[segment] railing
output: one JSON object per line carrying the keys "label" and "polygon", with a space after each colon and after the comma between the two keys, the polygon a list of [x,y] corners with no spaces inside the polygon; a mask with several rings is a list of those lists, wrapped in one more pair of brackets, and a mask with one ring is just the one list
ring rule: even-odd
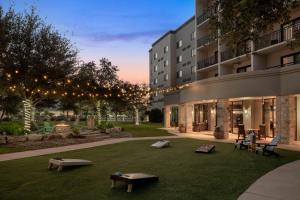
{"label": "railing", "polygon": [[211,56],[202,60],[198,61],[197,66],[198,71],[200,69],[202,69],[208,67],[217,63],[218,61],[218,60],[215,56]]}
{"label": "railing", "polygon": [[271,66],[266,67],[266,69],[270,69],[279,68],[290,66],[298,64],[300,64],[300,61],[295,61],[291,62],[283,64]]}
{"label": "railing", "polygon": [[214,12],[213,11],[212,9],[207,9],[209,10],[203,11],[205,12],[201,15],[197,17],[197,25],[201,24],[202,23],[212,16]]}
{"label": "railing", "polygon": [[237,51],[230,50],[221,52],[221,60],[222,62],[233,58],[238,57],[240,56],[251,52],[251,49],[248,47],[244,47],[242,48],[238,48]]}
{"label": "railing", "polygon": [[255,50],[257,50],[265,48],[273,45],[278,44],[282,42],[292,40],[294,37],[295,39],[295,34],[297,34],[300,29],[300,21],[296,21],[293,25],[286,27],[264,35],[258,38],[255,43]]}
{"label": "railing", "polygon": [[197,41],[197,47],[200,47],[208,44],[215,40],[216,39],[210,36],[206,36],[199,38]]}

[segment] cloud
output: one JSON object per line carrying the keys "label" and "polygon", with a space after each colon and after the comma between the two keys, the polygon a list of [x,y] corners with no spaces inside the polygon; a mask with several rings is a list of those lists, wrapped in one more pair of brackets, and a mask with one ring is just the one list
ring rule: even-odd
{"label": "cloud", "polygon": [[91,40],[94,42],[107,42],[122,41],[126,42],[140,39],[147,40],[147,39],[151,39],[160,35],[166,31],[160,30],[154,30],[152,31],[135,32],[125,33],[112,34],[108,33],[97,33],[91,34],[90,39]]}

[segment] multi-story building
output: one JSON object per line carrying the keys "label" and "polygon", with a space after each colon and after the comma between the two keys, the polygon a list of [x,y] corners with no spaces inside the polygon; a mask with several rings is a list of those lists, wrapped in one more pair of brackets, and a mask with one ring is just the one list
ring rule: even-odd
{"label": "multi-story building", "polygon": [[[155,43],[150,51],[150,73],[151,87],[167,87],[181,84],[187,82],[191,82],[189,86],[175,92],[159,96],[160,106],[164,106],[165,120],[165,127],[181,125],[185,127],[188,132],[214,131],[215,127],[220,127],[226,132],[236,134],[241,124],[245,130],[258,129],[265,132],[268,137],[273,137],[277,134],[283,135],[283,143],[297,143],[300,139],[300,48],[292,49],[287,46],[288,42],[294,39],[294,35],[300,28],[300,8],[291,11],[291,21],[286,24],[274,24],[273,29],[265,33],[255,41],[248,41],[244,46],[233,51],[229,49],[224,41],[212,37],[208,29],[210,17],[218,8],[212,8],[212,1],[196,0],[195,7],[195,17],[190,20],[176,31],[169,32]],[[182,50],[190,45],[195,57],[191,58]],[[167,70],[158,61],[167,58],[170,62]],[[169,74],[168,81],[164,82],[163,75],[157,73],[165,69],[164,74]],[[165,55],[162,47],[169,45],[171,50]],[[184,69],[183,65],[188,58],[192,63]],[[194,31],[196,35],[196,40],[190,40]],[[180,54],[182,54],[182,64],[178,64],[175,60],[180,61]],[[182,40],[181,50],[176,48]],[[180,77],[181,69],[184,77]],[[190,76],[189,72],[197,72]],[[154,66],[158,66],[156,71]]]}
{"label": "multi-story building", "polygon": [[[195,21],[193,16],[186,22],[181,26],[175,30],[172,30],[168,32],[156,41],[149,52],[150,58],[150,87],[155,89],[162,88],[167,88],[186,83],[191,82],[196,80],[196,64],[195,66],[196,51],[195,46],[196,42]],[[163,110],[164,106],[164,94],[156,93],[152,98],[152,102],[151,108],[157,108]]]}

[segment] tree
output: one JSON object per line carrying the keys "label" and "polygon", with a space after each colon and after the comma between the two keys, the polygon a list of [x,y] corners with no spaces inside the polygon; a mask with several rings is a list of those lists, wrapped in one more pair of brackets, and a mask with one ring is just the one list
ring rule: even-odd
{"label": "tree", "polygon": [[123,100],[127,103],[128,109],[132,109],[134,111],[135,119],[135,124],[138,125],[140,124],[139,119],[139,112],[141,109],[145,109],[147,106],[149,97],[148,94],[148,86],[145,84],[132,84],[128,82],[123,82],[122,88],[122,92],[124,95],[125,100]]}
{"label": "tree", "polygon": [[163,121],[163,112],[159,109],[152,109],[149,113],[149,121],[153,123],[162,123]]}
{"label": "tree", "polygon": [[19,109],[19,104],[20,106],[21,101],[19,97],[20,96],[10,94],[10,95],[0,97],[0,111],[2,112],[0,116],[0,121],[2,120],[4,116],[14,115],[18,113]]}
{"label": "tree", "polygon": [[65,79],[74,72],[74,66],[76,63],[77,50],[72,45],[70,41],[53,29],[51,25],[47,25],[36,13],[34,9],[23,14],[16,13],[11,7],[7,13],[4,13],[2,8],[0,8],[1,44],[0,51],[0,62],[3,66],[5,79],[6,88],[9,92],[17,94],[22,98],[24,106],[24,128],[25,132],[30,132],[31,128],[32,112],[32,107],[45,97],[51,94],[55,95],[59,91],[63,89],[62,84]]}
{"label": "tree", "polygon": [[103,102],[109,98],[109,99],[114,101],[116,106],[117,105],[116,101],[117,102],[116,98],[118,97],[119,86],[119,82],[120,83],[118,78],[117,73],[119,70],[117,66],[113,65],[112,64],[108,59],[104,58],[103,57],[100,61],[100,66],[99,70],[97,74],[97,79],[100,87],[104,93],[108,94],[108,96],[102,96],[97,98],[96,106],[97,112],[97,121],[99,125],[101,122],[101,109]]}
{"label": "tree", "polygon": [[[218,37],[219,36],[225,39],[227,45],[233,49],[239,45],[243,45],[247,41],[251,40],[254,41],[260,36],[268,30],[272,29],[274,23],[279,23],[288,22],[290,18],[289,15],[291,9],[298,5],[296,0],[227,0],[219,0],[211,7],[214,7],[210,9],[218,8],[219,5],[222,11],[212,16],[210,21],[210,25],[211,33]],[[218,31],[219,29],[222,35],[218,35]]]}

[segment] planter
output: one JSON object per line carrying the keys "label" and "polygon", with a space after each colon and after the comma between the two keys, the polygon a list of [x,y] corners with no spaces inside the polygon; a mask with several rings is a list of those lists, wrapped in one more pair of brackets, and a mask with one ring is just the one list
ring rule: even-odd
{"label": "planter", "polygon": [[229,134],[227,133],[225,133],[221,131],[215,131],[214,133],[214,137],[217,139],[228,139],[229,138]]}
{"label": "planter", "polygon": [[186,132],[186,127],[182,124],[180,124],[179,127],[179,132],[182,133],[186,133],[187,131]]}

